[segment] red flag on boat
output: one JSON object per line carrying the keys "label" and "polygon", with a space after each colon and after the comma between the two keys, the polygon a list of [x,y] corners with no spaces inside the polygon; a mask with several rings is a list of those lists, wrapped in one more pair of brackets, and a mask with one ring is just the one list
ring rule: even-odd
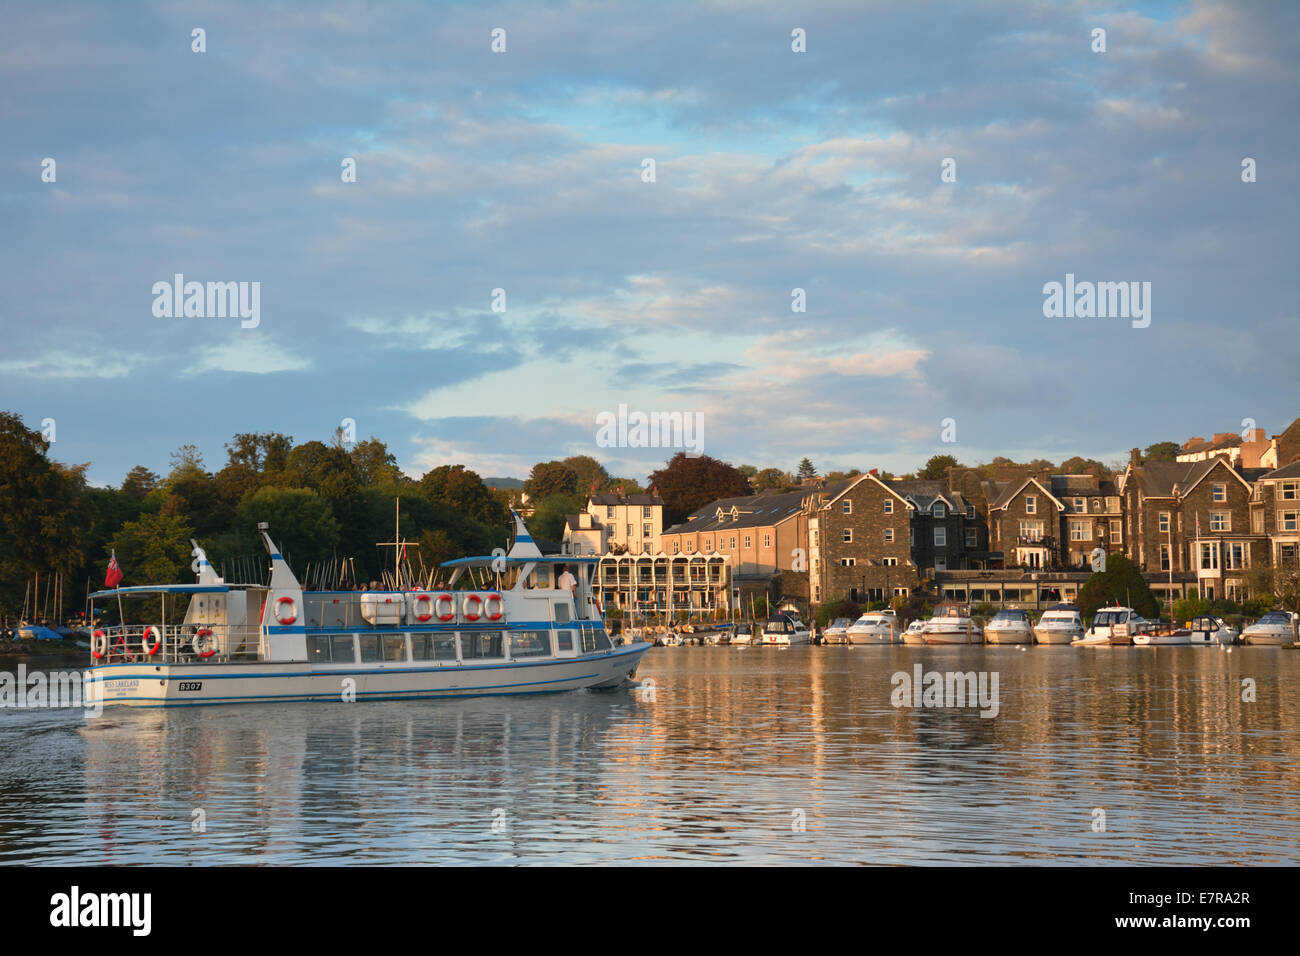
{"label": "red flag on boat", "polygon": [[114,550],[111,556],[106,575],[105,582],[105,587],[110,588],[116,587],[123,580],[123,575],[116,559]]}

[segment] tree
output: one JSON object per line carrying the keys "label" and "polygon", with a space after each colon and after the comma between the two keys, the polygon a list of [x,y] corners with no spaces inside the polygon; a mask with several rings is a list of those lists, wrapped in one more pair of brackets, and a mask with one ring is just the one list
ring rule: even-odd
{"label": "tree", "polygon": [[931,457],[917,473],[918,478],[929,480],[938,480],[946,478],[948,467],[958,467],[958,460],[952,455],[936,455]]}
{"label": "tree", "polygon": [[743,475],[748,478],[752,478],[758,473],[758,469],[755,466],[747,464],[744,464],[737,466],[737,470]]}
{"label": "tree", "polygon": [[563,537],[565,515],[581,512],[586,507],[586,496],[579,495],[550,495],[534,502],[534,512],[528,523],[529,532],[535,537],[560,542]]}
{"label": "tree", "polygon": [[1099,461],[1076,456],[1062,462],[1060,466],[1060,472],[1064,474],[1089,474],[1101,478],[1109,477],[1111,471]]}
{"label": "tree", "polygon": [[640,494],[645,492],[644,486],[634,479],[619,477],[611,477],[602,490],[612,493],[619,493],[627,495]]}
{"label": "tree", "polygon": [[138,501],[142,500],[159,485],[159,476],[143,466],[135,466],[125,477],[120,490],[125,494]]}
{"label": "tree", "polygon": [[530,498],[536,500],[553,495],[572,495],[578,493],[578,474],[574,469],[559,461],[540,462],[532,467],[529,478],[524,482],[524,490]]}
{"label": "tree", "polygon": [[123,574],[122,585],[192,583],[190,539],[195,536],[194,530],[183,515],[150,514],[145,513],[136,521],[124,523],[110,542],[110,550],[114,551]]}
{"label": "tree", "polygon": [[797,472],[798,478],[802,480],[817,477],[817,471],[814,465],[809,458],[805,457],[800,462]]}
{"label": "tree", "polygon": [[505,508],[493,496],[478,474],[460,465],[443,465],[428,471],[418,482],[420,491],[428,501],[445,505],[465,516],[476,520],[492,528],[504,525],[507,517]]}
{"label": "tree", "polygon": [[683,452],[677,452],[663,467],[649,475],[650,482],[664,501],[664,520],[666,525],[678,524],[693,510],[715,499],[746,496],[752,493],[748,480],[735,468],[729,464],[707,455],[692,457]]}
{"label": "tree", "polygon": [[1144,617],[1153,618],[1159,614],[1159,602],[1132,561],[1120,554],[1111,554],[1106,556],[1106,571],[1094,573],[1079,591],[1078,605],[1084,618],[1091,618],[1099,608],[1115,604],[1131,607]]}
{"label": "tree", "polygon": [[776,468],[767,468],[759,471],[753,477],[752,487],[754,491],[783,491],[789,489],[794,483],[790,475]]}
{"label": "tree", "polygon": [[585,495],[593,491],[599,491],[605,488],[610,478],[604,466],[591,456],[583,455],[577,455],[564,459],[561,464],[573,470],[576,476],[576,492]]}
{"label": "tree", "polygon": [[179,447],[176,451],[171,453],[170,457],[172,468],[170,477],[175,477],[185,473],[204,470],[204,466],[202,454],[194,444],[187,444]]}
{"label": "tree", "polygon": [[362,486],[393,488],[399,487],[409,481],[398,466],[395,456],[388,449],[386,444],[372,435],[368,440],[356,443],[349,453],[353,461],[358,478]]}
{"label": "tree", "polygon": [[1144,459],[1150,461],[1175,461],[1177,456],[1182,450],[1178,443],[1170,441],[1153,443],[1144,452]]}
{"label": "tree", "polygon": [[340,542],[340,527],[334,516],[330,503],[311,489],[266,487],[254,493],[239,508],[239,522],[242,527],[254,527],[260,522],[268,522],[272,539],[292,561],[294,570],[301,575],[308,564],[322,561],[334,552]]}

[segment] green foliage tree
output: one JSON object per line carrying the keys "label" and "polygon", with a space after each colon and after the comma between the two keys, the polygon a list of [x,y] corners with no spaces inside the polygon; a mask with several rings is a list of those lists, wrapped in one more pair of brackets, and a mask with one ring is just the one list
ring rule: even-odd
{"label": "green foliage tree", "polygon": [[1178,442],[1166,441],[1152,444],[1146,448],[1143,456],[1146,461],[1174,461],[1181,450],[1181,446]]}
{"label": "green foliage tree", "polygon": [[[194,537],[194,530],[183,515],[145,513],[136,521],[126,522],[111,539],[109,550],[115,551],[123,576],[122,585],[192,583],[190,538]],[[108,556],[106,552],[104,559],[106,565]]]}
{"label": "green foliage tree", "polygon": [[573,495],[579,493],[578,474],[574,469],[560,461],[538,462],[531,470],[529,478],[525,481],[524,490],[534,502],[552,495]]}
{"label": "green foliage tree", "polygon": [[622,477],[611,477],[602,490],[613,493],[619,493],[629,495],[645,493],[645,489],[643,485],[634,479]]}
{"label": "green foliage tree", "polygon": [[122,493],[140,502],[159,486],[160,479],[158,475],[143,466],[134,466],[124,479],[120,489]]}
{"label": "green foliage tree", "polygon": [[507,515],[505,507],[493,496],[478,474],[462,465],[444,465],[433,469],[425,474],[418,483],[420,492],[431,503],[444,505],[492,528],[503,527],[506,523]]}
{"label": "green foliage tree", "polygon": [[586,496],[581,494],[566,495],[554,493],[534,502],[534,513],[527,523],[530,533],[535,537],[558,543],[563,537],[565,515],[578,513],[586,507]]}
{"label": "green foliage tree", "polygon": [[713,500],[721,498],[746,496],[752,493],[747,478],[729,464],[707,455],[693,457],[680,451],[661,468],[650,475],[650,482],[664,501],[664,525],[670,526],[681,521],[693,510]]}
{"label": "green foliage tree", "polygon": [[1079,591],[1078,605],[1084,617],[1089,620],[1100,607],[1116,604],[1131,607],[1144,617],[1155,618],[1159,612],[1159,602],[1132,561],[1120,554],[1111,554],[1106,556],[1106,570],[1092,575]]}
{"label": "green foliage tree", "polygon": [[260,489],[245,500],[239,508],[239,522],[244,527],[255,528],[259,522],[268,522],[271,536],[300,575],[309,563],[319,562],[335,553],[340,541],[340,528],[329,502],[311,489],[267,487]]}
{"label": "green foliage tree", "polygon": [[809,479],[817,476],[817,469],[808,457],[803,457],[800,462],[797,471],[798,478],[803,479]]}
{"label": "green foliage tree", "polygon": [[947,468],[959,466],[957,460],[953,455],[936,455],[931,457],[917,473],[918,478],[926,480],[939,480],[947,477]]}
{"label": "green foliage tree", "polygon": [[372,436],[365,441],[357,442],[349,452],[359,481],[363,487],[381,487],[395,490],[404,486],[409,481],[397,465],[396,457],[388,449],[387,444]]}
{"label": "green foliage tree", "polygon": [[785,491],[793,486],[794,482],[791,476],[782,470],[775,468],[766,468],[757,472],[753,477],[752,489],[757,492],[770,491]]}
{"label": "green foliage tree", "polygon": [[585,455],[579,455],[566,458],[559,463],[572,470],[576,476],[575,492],[585,495],[594,491],[598,492],[605,489],[611,477],[604,467],[593,457]]}

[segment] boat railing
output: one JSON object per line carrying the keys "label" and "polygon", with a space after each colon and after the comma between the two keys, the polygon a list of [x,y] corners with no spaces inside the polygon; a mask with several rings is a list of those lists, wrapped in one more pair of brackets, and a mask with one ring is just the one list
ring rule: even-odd
{"label": "boat railing", "polygon": [[96,629],[92,637],[92,657],[95,664],[122,663],[177,663],[210,659],[221,662],[260,659],[262,650],[260,628],[253,626],[232,627],[197,623],[181,625],[160,625],[138,624],[105,626]]}

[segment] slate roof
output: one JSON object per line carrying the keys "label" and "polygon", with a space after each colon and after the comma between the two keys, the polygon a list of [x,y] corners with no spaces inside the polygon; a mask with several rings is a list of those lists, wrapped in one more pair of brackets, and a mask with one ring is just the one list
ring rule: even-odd
{"label": "slate roof", "polygon": [[885,483],[902,497],[911,499],[920,511],[929,512],[934,502],[941,497],[948,503],[953,511],[965,513],[968,505],[961,493],[951,491],[944,480],[894,479]]}
{"label": "slate roof", "polygon": [[597,493],[588,495],[590,503],[604,506],[615,505],[663,505],[662,499],[658,495],[644,494],[621,495],[616,493]]}
{"label": "slate roof", "polygon": [[1300,478],[1300,460],[1297,460],[1265,474],[1257,480],[1290,479]]}

